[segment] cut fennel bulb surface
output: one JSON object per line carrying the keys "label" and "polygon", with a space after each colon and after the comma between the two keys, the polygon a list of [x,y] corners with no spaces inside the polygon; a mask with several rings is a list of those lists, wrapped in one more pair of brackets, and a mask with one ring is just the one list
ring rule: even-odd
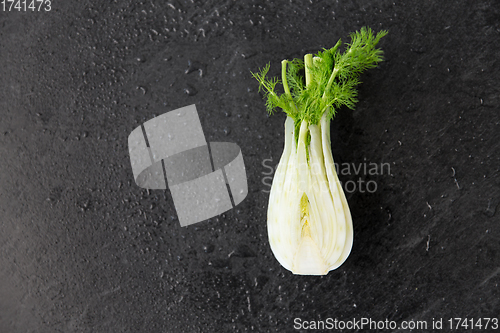
{"label": "cut fennel bulb surface", "polygon": [[[298,144],[295,143],[295,125],[292,117],[287,117],[285,124],[285,147],[274,177],[270,193],[268,212],[268,235],[272,251],[281,265],[295,274],[310,275],[324,275],[340,266],[347,258],[351,250],[353,242],[353,229],[350,211],[335,169],[330,142],[330,122],[324,114],[319,125],[307,125],[303,121],[300,127]],[[306,159],[306,136],[308,130],[310,134],[309,163]]]}
{"label": "cut fennel bulb surface", "polygon": [[[330,49],[325,49],[314,56],[310,54],[305,55],[304,59],[282,60],[282,78],[268,78],[269,64],[253,75],[259,82],[259,91],[264,91],[268,113],[273,113],[276,108],[282,109],[287,115],[285,123],[285,143],[283,152],[274,177],[270,193],[267,220],[269,241],[273,253],[281,265],[295,274],[306,275],[324,275],[340,266],[349,256],[353,243],[353,226],[348,204],[336,172],[331,149],[330,134],[330,122],[339,108],[346,107],[353,109],[357,101],[357,86],[360,82],[359,77],[364,70],[375,67],[382,59],[382,51],[376,47],[380,39],[388,33],[382,30],[375,35],[370,28],[363,28],[359,31],[351,34],[351,40],[343,54],[338,50],[342,44],[340,40]],[[276,88],[281,82],[284,93],[277,93]]]}

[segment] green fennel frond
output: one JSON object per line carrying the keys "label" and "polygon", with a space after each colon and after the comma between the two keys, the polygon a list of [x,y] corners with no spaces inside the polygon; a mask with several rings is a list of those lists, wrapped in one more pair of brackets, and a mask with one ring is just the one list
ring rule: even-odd
{"label": "green fennel frond", "polygon": [[304,69],[304,63],[302,59],[296,59],[287,62],[288,66],[286,74],[286,77],[290,88],[291,94],[294,99],[298,98],[302,93],[305,88],[305,84],[304,79],[302,72]]}
{"label": "green fennel frond", "polygon": [[288,104],[289,98],[283,94],[279,96],[276,92],[276,87],[280,82],[279,78],[274,78],[268,79],[267,76],[270,68],[270,64],[268,64],[257,73],[252,73],[252,75],[259,83],[259,92],[261,91],[264,93],[266,101],[266,109],[271,115],[277,107],[284,109],[286,109]]}
{"label": "green fennel frond", "polygon": [[[281,80],[277,78],[266,78],[270,67],[269,63],[258,73],[252,73],[259,83],[259,91],[264,91],[267,111],[271,113],[277,108],[281,108],[286,113],[293,118],[296,124],[306,120],[309,124],[318,124],[324,112],[328,112],[329,120],[333,117],[338,109],[345,106],[353,110],[357,101],[357,86],[360,82],[360,74],[368,69],[376,67],[383,59],[383,51],[376,47],[382,37],[386,35],[387,31],[383,30],[375,34],[370,28],[364,27],[350,35],[351,42],[347,43],[344,53],[339,50],[342,43],[340,39],[332,48],[322,50],[315,55],[311,64],[310,59],[307,65],[301,58],[283,62],[282,67],[283,75]],[[280,82],[284,85],[286,92],[279,95],[275,89]],[[305,75],[311,78],[306,86]]]}

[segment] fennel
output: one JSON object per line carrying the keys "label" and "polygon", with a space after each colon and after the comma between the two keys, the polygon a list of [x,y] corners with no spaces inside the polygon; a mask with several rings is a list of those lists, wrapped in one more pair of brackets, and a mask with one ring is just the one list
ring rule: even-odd
{"label": "fennel", "polygon": [[[360,74],[367,69],[375,67],[383,60],[383,52],[376,47],[380,39],[388,33],[382,30],[375,35],[370,28],[363,28],[357,32],[350,34],[351,40],[343,54],[338,50],[342,43],[340,39],[331,49],[324,49],[315,56],[308,54],[302,59],[282,60],[282,78],[267,78],[270,65],[266,65],[259,73],[251,73],[259,82],[259,91],[264,91],[267,111],[272,114],[276,108],[280,108],[286,113],[284,150],[274,176],[270,193],[267,220],[269,241],[273,253],[281,265],[295,274],[308,275],[324,275],[340,266],[349,256],[353,242],[353,228],[349,206],[335,170],[330,139],[330,122],[339,108],[346,106],[353,110],[357,100],[357,88]],[[281,94],[276,92],[276,86],[281,83],[285,92]]]}

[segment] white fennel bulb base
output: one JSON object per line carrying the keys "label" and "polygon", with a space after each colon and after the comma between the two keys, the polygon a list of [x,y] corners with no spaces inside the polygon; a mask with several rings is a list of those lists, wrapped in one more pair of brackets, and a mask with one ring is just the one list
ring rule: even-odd
{"label": "white fennel bulb base", "polygon": [[[272,251],[281,265],[295,274],[304,275],[324,275],[340,266],[350,254],[353,242],[353,229],[350,211],[335,169],[330,142],[330,122],[325,113],[318,125],[308,125],[305,121],[301,121],[297,143],[295,137],[295,125],[292,117],[287,117],[285,124],[285,147],[273,180],[269,199],[268,218],[268,234]],[[311,142],[307,142],[309,134]]]}

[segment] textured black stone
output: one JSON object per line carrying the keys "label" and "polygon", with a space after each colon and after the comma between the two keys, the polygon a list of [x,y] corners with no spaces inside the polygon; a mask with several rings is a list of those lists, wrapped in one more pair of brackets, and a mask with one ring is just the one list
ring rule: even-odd
{"label": "textured black stone", "polygon": [[[375,320],[402,320],[462,317],[498,317],[500,313],[500,218],[497,207],[500,200],[500,69],[500,3],[495,0],[463,1],[239,1],[66,1],[53,1],[51,12],[0,12],[0,332],[293,332],[294,318],[305,320],[371,318]],[[267,165],[275,166],[282,152],[284,114],[267,116],[258,86],[250,73],[270,62],[272,75],[279,75],[280,61],[333,46],[339,37],[348,42],[348,33],[365,25],[390,32],[381,42],[387,60],[363,76],[356,111],[341,109],[332,123],[332,147],[336,163],[391,163],[390,175],[340,175],[341,181],[377,181],[375,193],[347,192],[356,234],[351,255],[340,268],[323,277],[295,276],[280,266],[272,254],[267,240],[266,219],[268,188],[262,181]],[[222,216],[181,229],[169,192],[143,190],[135,186],[128,156],[127,138],[131,130],[157,115],[159,109],[171,110],[196,103],[207,141],[233,141],[241,147],[248,175],[249,193],[245,201]]]}

